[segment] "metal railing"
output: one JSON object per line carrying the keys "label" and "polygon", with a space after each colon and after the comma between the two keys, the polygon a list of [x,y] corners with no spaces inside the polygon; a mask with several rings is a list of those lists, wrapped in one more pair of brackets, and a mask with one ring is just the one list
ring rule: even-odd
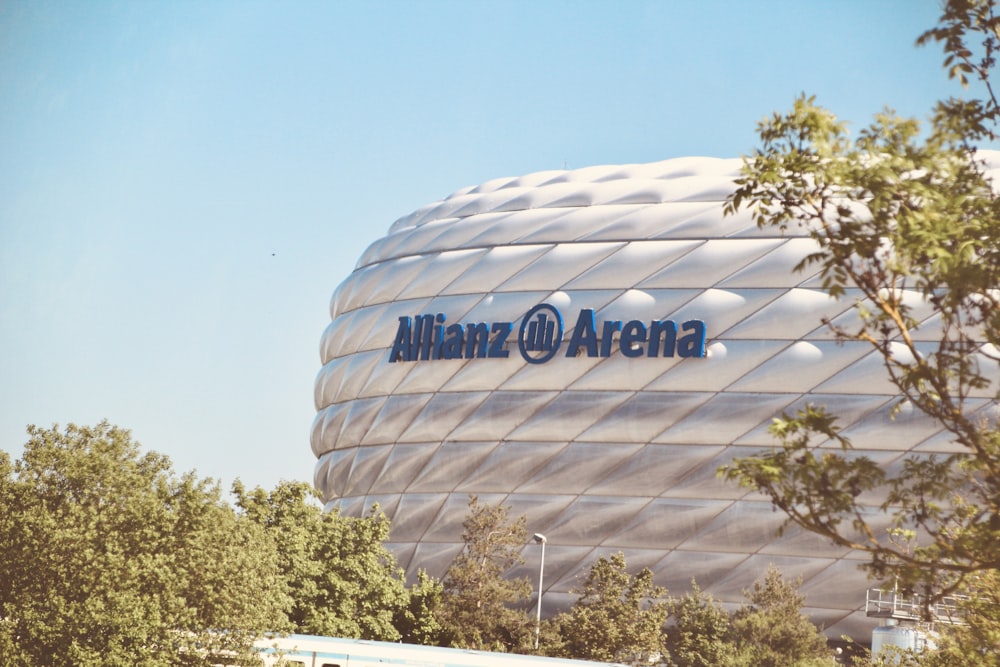
{"label": "metal railing", "polygon": [[929,605],[921,595],[904,595],[895,591],[873,588],[867,590],[865,611],[868,617],[887,618],[903,621],[942,623],[962,623],[959,603],[965,598],[961,596],[948,596]]}

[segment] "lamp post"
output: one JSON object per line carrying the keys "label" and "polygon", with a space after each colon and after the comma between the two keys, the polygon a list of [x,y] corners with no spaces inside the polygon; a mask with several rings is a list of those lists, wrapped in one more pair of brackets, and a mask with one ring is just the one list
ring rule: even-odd
{"label": "lamp post", "polygon": [[547,540],[543,534],[535,533],[533,537],[534,541],[541,545],[541,554],[539,574],[538,595],[536,616],[535,651],[539,648],[540,623],[542,598],[545,551],[545,547]]}

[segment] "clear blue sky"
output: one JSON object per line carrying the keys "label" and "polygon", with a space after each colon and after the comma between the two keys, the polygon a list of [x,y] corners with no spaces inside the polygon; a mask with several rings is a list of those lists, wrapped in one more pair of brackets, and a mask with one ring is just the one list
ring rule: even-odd
{"label": "clear blue sky", "polygon": [[309,448],[319,338],[328,321],[328,299],[366,248],[399,216],[469,184],[546,169],[652,161],[688,155],[737,156],[753,149],[755,122],[805,91],[858,127],[888,103],[907,115],[925,117],[935,99],[962,92],[944,76],[938,47],[915,49],[913,40],[939,16],[937,0],[729,0],[453,2],[301,2],[0,0],[0,447],[20,456],[26,426],[109,421],[129,428],[145,448],[167,453],[178,471],[272,487],[281,478],[311,480],[314,461]]}

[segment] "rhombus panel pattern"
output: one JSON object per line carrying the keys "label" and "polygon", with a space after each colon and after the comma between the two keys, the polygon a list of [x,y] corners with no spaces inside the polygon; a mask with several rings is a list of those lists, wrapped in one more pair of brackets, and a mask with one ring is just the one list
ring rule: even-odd
{"label": "rhombus panel pattern", "polygon": [[[859,452],[892,469],[907,455],[952,451],[949,439],[936,423],[905,407],[893,417],[898,398],[877,357],[861,344],[838,344],[820,320],[850,322],[855,295],[832,301],[819,287],[815,270],[792,271],[815,246],[801,230],[759,230],[747,213],[724,218],[721,204],[734,187],[739,159],[683,158],[649,164],[602,166],[498,179],[460,191],[399,219],[370,247],[331,298],[331,322],[322,337],[311,444],[318,461],[314,477],[328,507],[357,517],[377,505],[392,518],[390,545],[412,578],[420,567],[439,577],[462,547],[461,532],[470,494],[527,516],[529,532],[547,535],[544,603],[547,614],[567,605],[595,559],[622,550],[631,568],[652,568],[659,584],[680,595],[693,580],[726,604],[740,603],[743,591],[774,562],[788,578],[802,577],[808,613],[832,635],[867,637],[873,624],[862,613],[868,581],[857,567],[860,557],[793,528],[775,536],[783,518],[761,497],[716,479],[719,466],[774,444],[767,428],[774,417],[813,402],[830,407]],[[616,332],[608,356],[557,354],[546,363],[529,363],[515,342],[522,320],[531,308],[545,302],[566,318],[561,350],[566,350],[580,310],[593,309],[595,321],[702,321],[706,331],[704,356],[625,356]],[[441,313],[444,327],[457,323],[513,323],[505,357],[392,360],[402,319]],[[518,575],[536,578],[541,550],[529,543]],[[931,311],[913,299],[925,320],[916,335],[932,341],[936,332]],[[994,410],[987,390],[973,407]],[[1000,154],[984,153],[991,171]],[[871,509],[876,527],[887,522]]]}

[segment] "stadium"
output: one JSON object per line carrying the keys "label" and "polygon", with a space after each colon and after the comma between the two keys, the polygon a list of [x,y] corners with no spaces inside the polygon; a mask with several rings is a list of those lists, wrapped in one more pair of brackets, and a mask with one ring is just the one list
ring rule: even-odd
{"label": "stadium", "polygon": [[[550,613],[573,602],[575,589],[596,559],[622,550],[631,568],[650,567],[658,584],[679,595],[689,590],[692,579],[725,604],[741,603],[743,591],[774,562],[787,578],[801,577],[807,613],[832,636],[868,637],[876,623],[863,612],[868,579],[857,567],[862,557],[793,528],[776,535],[784,519],[763,497],[717,479],[718,467],[775,444],[767,429],[773,418],[811,402],[828,406],[858,451],[890,469],[911,453],[951,452],[953,446],[939,425],[904,405],[893,415],[898,398],[878,358],[864,344],[836,342],[821,320],[845,323],[854,318],[852,294],[834,301],[821,290],[815,273],[792,271],[815,244],[800,232],[758,229],[748,213],[725,218],[721,209],[742,164],[739,159],[681,158],[654,163],[539,172],[469,187],[400,218],[364,254],[330,301],[331,322],[322,337],[311,444],[318,459],[314,477],[328,507],[357,517],[377,503],[393,521],[389,545],[412,578],[419,567],[440,578],[458,551],[470,494],[527,516],[529,532],[546,536],[543,607]],[[540,549],[526,543],[522,576],[538,576]]]}

